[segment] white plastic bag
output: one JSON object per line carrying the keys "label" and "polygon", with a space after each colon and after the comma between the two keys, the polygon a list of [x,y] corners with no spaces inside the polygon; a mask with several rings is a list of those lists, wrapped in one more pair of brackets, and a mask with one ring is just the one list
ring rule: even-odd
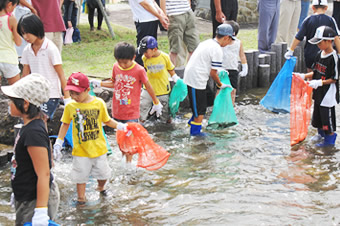
{"label": "white plastic bag", "polygon": [[72,44],[73,42],[72,37],[74,29],[72,26],[71,28],[67,28],[66,31],[64,42],[65,46],[67,44]]}

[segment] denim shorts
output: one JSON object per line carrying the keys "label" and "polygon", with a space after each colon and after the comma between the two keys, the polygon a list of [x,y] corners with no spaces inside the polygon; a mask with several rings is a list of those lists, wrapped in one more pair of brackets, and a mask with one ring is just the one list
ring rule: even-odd
{"label": "denim shorts", "polygon": [[58,107],[60,102],[60,98],[50,98],[48,101],[48,102],[43,103],[40,107],[43,112],[48,116],[48,118],[52,120],[53,117],[55,112]]}

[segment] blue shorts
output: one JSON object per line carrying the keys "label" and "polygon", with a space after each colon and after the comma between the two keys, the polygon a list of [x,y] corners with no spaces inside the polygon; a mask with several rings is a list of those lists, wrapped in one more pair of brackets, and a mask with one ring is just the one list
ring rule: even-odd
{"label": "blue shorts", "polygon": [[60,102],[60,98],[50,98],[48,101],[48,102],[43,103],[40,107],[43,112],[47,115],[49,119],[52,119],[56,110],[58,107]]}

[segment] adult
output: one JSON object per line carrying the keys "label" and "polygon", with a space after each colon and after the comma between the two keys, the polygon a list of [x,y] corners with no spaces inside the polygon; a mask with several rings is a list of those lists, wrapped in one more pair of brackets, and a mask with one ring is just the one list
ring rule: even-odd
{"label": "adult", "polygon": [[281,0],[280,7],[280,15],[278,29],[276,40],[276,43],[285,42],[289,44],[287,45],[290,45],[295,36],[298,26],[299,19],[301,11],[301,0]]}
{"label": "adult", "polygon": [[216,28],[226,20],[232,20],[237,21],[238,7],[238,0],[210,0],[210,6],[212,19],[213,31],[213,38],[215,37],[216,33]]}
{"label": "adult", "polygon": [[62,0],[50,0],[46,1],[42,0],[32,0],[32,5],[36,10],[38,14],[38,15],[43,23],[45,32],[45,36],[52,41],[53,41],[61,53],[63,44],[63,40],[62,33],[66,30],[65,27],[63,19],[61,13],[61,1],[64,1]]}
{"label": "adult", "polygon": [[298,29],[300,29],[301,25],[304,20],[308,15],[309,12],[310,0],[301,0],[301,11],[298,25]]}
{"label": "adult", "polygon": [[[98,1],[96,0],[87,0],[86,3],[88,7],[88,19],[90,26],[90,30],[93,31],[94,29],[94,25],[93,20],[94,22],[94,17],[95,9],[97,9],[97,17],[98,23],[97,30],[101,30],[101,27],[103,19],[103,15],[101,10],[98,4]],[[105,0],[101,0],[101,1],[104,7],[105,5]]]}
{"label": "adult", "polygon": [[270,51],[271,45],[276,39],[278,27],[280,11],[280,0],[258,0],[259,23],[258,24],[258,48],[261,53],[264,53]]}
{"label": "adult", "polygon": [[177,66],[177,57],[180,52],[181,48],[182,42],[184,42],[189,54],[188,60],[199,43],[199,38],[195,23],[195,16],[190,6],[190,0],[185,0],[181,1],[175,0],[161,0],[161,7],[163,11],[168,17],[170,23],[168,29],[168,36],[170,48],[170,58],[173,64]]}
{"label": "adult", "polygon": [[[169,21],[167,17],[160,8],[154,0],[129,0],[129,4],[133,14],[133,20],[134,20],[137,32],[136,39],[137,37],[137,46],[139,46],[141,39],[148,35],[157,38],[158,21],[160,21],[164,28],[168,30],[168,25]],[[142,58],[141,60],[142,55],[138,50],[135,61],[139,64],[143,66]]]}
{"label": "adult", "polygon": [[333,10],[332,17],[335,19],[339,29],[340,29],[340,0],[334,0],[333,3]]}

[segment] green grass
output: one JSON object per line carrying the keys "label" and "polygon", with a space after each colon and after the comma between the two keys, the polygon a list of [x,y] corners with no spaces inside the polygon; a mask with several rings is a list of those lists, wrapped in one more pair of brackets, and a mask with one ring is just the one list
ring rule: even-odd
{"label": "green grass", "polygon": [[[89,25],[87,24],[80,24],[79,27],[82,41],[79,43],[75,43],[63,47],[62,55],[63,63],[63,67],[66,77],[70,76],[72,72],[81,72],[91,77],[110,78],[111,74],[112,66],[115,61],[113,54],[114,45],[121,41],[125,41],[135,45],[136,41],[136,31],[116,25],[112,25],[115,36],[115,40],[112,39],[106,26],[103,26],[103,30],[90,32]],[[257,49],[257,29],[251,29],[249,30],[240,30],[237,38],[241,39],[245,50],[250,49]],[[168,53],[169,47],[167,36],[158,36],[159,49]],[[210,33],[200,35],[200,40],[202,41],[211,37]]]}

